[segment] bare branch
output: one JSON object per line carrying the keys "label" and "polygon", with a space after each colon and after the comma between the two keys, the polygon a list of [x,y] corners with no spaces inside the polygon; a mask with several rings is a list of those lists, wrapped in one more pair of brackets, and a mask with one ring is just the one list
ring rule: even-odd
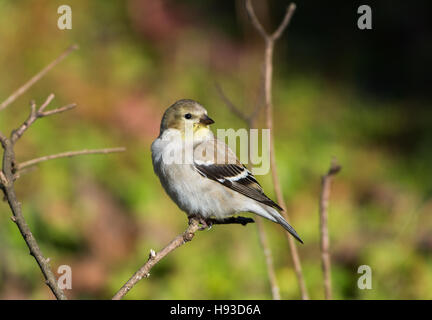
{"label": "bare branch", "polygon": [[77,105],[74,103],[62,107],[47,111],[43,112],[40,113],[40,116],[43,117],[49,116],[60,113],[68,111],[76,107]]}
{"label": "bare branch", "polygon": [[155,265],[168,254],[177,248],[181,246],[187,242],[192,240],[195,234],[199,229],[199,221],[195,218],[191,218],[189,221],[189,225],[185,232],[178,236],[173,240],[165,247],[157,253],[151,250],[147,261],[122,287],[114,296],[112,299],[115,300],[119,300],[123,298],[142,278],[146,278],[150,276],[150,271],[154,265]]}
{"label": "bare branch", "polygon": [[[122,287],[114,296],[112,300],[120,300],[143,278],[148,278],[150,275],[150,270],[164,257],[174,250],[187,242],[192,240],[196,232],[203,229],[199,226],[202,222],[204,224],[203,220],[197,217],[189,217],[189,225],[185,232],[175,238],[165,247],[160,252],[156,253],[151,249],[148,260]],[[205,227],[210,226],[213,224],[238,224],[245,225],[249,223],[253,223],[254,219],[237,216],[239,217],[230,217],[223,219],[205,219]]]}
{"label": "bare branch", "polygon": [[341,166],[337,164],[336,160],[333,158],[330,168],[326,174],[322,178],[322,187],[319,206],[320,222],[321,256],[324,279],[324,292],[326,300],[332,300],[331,277],[331,263],[329,249],[328,219],[328,207],[330,194],[331,184],[332,177],[338,173],[341,169]]}
{"label": "bare branch", "polygon": [[12,130],[11,141],[13,145],[24,133],[32,124],[36,121],[37,117],[36,105],[34,101],[31,101],[30,105],[31,109],[31,111],[29,116],[25,122],[17,129],[13,131]]}
{"label": "bare branch", "polygon": [[251,0],[246,0],[246,9],[251,22],[255,28],[261,35],[264,39],[268,39],[270,37],[269,36],[263,27],[256,15],[253,7],[251,3]]}
{"label": "bare branch", "polygon": [[[275,41],[280,37],[292,18],[295,8],[294,4],[290,5],[287,10],[284,18],[276,31],[271,35],[267,34],[258,19],[255,13],[250,0],[246,0],[246,7],[248,15],[253,25],[265,40],[265,48],[264,63],[263,78],[266,118],[266,125],[270,132],[270,164],[273,183],[277,201],[283,209],[282,214],[289,223],[289,217],[287,213],[285,200],[284,200],[277,170],[274,143],[273,116],[272,91],[273,59],[273,54]],[[302,299],[307,300],[309,298],[302,271],[301,263],[296,244],[288,232],[285,232],[286,234],[290,249],[294,268],[299,285]]]}
{"label": "bare branch", "polygon": [[292,3],[287,7],[286,12],[286,13],[283,20],[277,29],[271,36],[271,37],[273,40],[277,40],[283,33],[289,24],[296,9],[296,4],[294,3]]}
{"label": "bare branch", "polygon": [[246,0],[246,9],[251,22],[255,28],[261,35],[266,42],[270,41],[274,41],[280,38],[280,37],[289,24],[296,9],[296,4],[292,3],[287,7],[286,12],[282,21],[278,27],[271,35],[266,32],[256,15],[253,7],[250,0]]}
{"label": "bare branch", "polygon": [[50,94],[37,112],[36,108],[36,104],[34,100],[32,100],[30,104],[31,110],[30,114],[26,121],[17,129],[12,132],[11,139],[12,143],[14,144],[24,133],[41,115],[40,111],[46,108],[50,102],[54,99],[54,94]]}
{"label": "bare branch", "polygon": [[[38,117],[46,116],[42,112],[55,96],[51,94],[46,100],[39,110],[42,113],[37,113],[35,101],[31,102],[31,111],[27,120],[16,130],[12,131],[10,140],[0,133],[0,140],[4,150],[3,155],[2,168],[0,176],[1,182],[1,188],[13,214],[12,220],[18,227],[22,236],[30,251],[30,253],[35,259],[40,268],[45,279],[45,282],[51,290],[57,299],[63,300],[67,298],[62,289],[58,287],[56,278],[51,269],[49,264],[49,260],[43,256],[38,244],[26,222],[22,213],[21,203],[18,200],[14,188],[14,182],[16,178],[14,165],[15,159],[14,146],[16,142]],[[79,48],[75,45],[69,48],[56,59],[43,69],[26,83],[13,93],[4,101],[0,105],[0,111],[8,106],[37,82],[49,71],[65,58],[73,51]]]}
{"label": "bare branch", "polygon": [[[44,111],[54,98],[54,94],[50,94],[38,110],[34,101],[32,101],[30,106],[31,111],[29,116],[23,124],[17,129],[12,131],[9,139],[0,132],[0,141],[3,149],[2,166],[0,172],[0,189],[2,190],[11,210],[13,215],[11,219],[18,227],[20,232],[30,251],[30,253],[35,259],[45,279],[45,282],[51,290],[57,299],[67,299],[66,295],[58,285],[57,280],[49,265],[50,259],[44,257],[38,244],[23,216],[21,204],[18,200],[15,192],[14,185],[15,180],[19,177],[19,173],[16,172],[18,168],[22,169],[31,166],[40,162],[56,158],[67,157],[84,154],[107,153],[124,151],[124,148],[118,148],[94,150],[87,150],[58,154],[35,159],[25,162],[20,167],[16,165],[15,153],[14,148],[15,144],[28,128],[39,118],[52,115],[72,109],[76,105],[72,104],[48,111]],[[16,91],[0,105],[0,110],[4,109],[26,91],[35,83],[42,78],[45,74],[73,51],[77,49],[77,46],[72,46],[55,60]]]}
{"label": "bare branch", "polygon": [[[246,9],[249,17],[254,27],[261,35],[265,41],[266,45],[266,52],[262,80],[262,90],[260,90],[260,98],[256,104],[255,108],[249,116],[239,111],[223,92],[219,85],[217,87],[219,94],[228,108],[248,125],[249,129],[253,128],[256,124],[257,118],[260,110],[262,106],[261,99],[262,94],[264,94],[267,118],[267,124],[271,123],[268,127],[272,129],[271,85],[272,67],[272,59],[274,43],[281,35],[288,25],[296,8],[296,4],[292,4],[288,7],[284,18],[276,31],[271,36],[266,32],[256,15],[250,0],[246,0]],[[280,300],[280,295],[274,269],[271,251],[267,241],[266,235],[262,225],[261,218],[257,218],[257,223],[259,238],[265,256],[268,276],[272,291],[273,300]],[[308,297],[302,273],[301,266],[295,243],[287,232],[288,239],[291,250],[293,262],[303,299],[308,299]],[[275,190],[278,198],[278,202],[284,204],[278,181],[275,181]],[[275,162],[273,159],[272,164],[272,175],[277,175]],[[274,149],[272,141],[271,144],[271,155],[274,159]],[[288,220],[287,215],[283,213],[286,219]]]}
{"label": "bare branch", "polygon": [[267,268],[267,272],[271,288],[273,300],[281,300],[280,292],[279,287],[277,281],[276,274],[274,269],[272,253],[268,241],[267,236],[264,229],[262,218],[259,217],[256,222],[257,226],[260,243],[264,254]]}
{"label": "bare branch", "polygon": [[[263,225],[261,217],[257,217],[256,221],[257,225],[258,232],[260,244],[264,253],[267,270],[268,277],[271,289],[273,300],[279,300],[281,299],[274,268],[272,255],[271,251]],[[224,102],[227,107],[242,120],[245,122],[249,130],[255,126],[258,115],[261,105],[260,99],[258,99],[258,102],[252,113],[248,116],[241,112],[234,105],[228,97],[224,93],[221,87],[216,83],[216,87],[220,96]],[[247,167],[250,171],[250,162]],[[248,152],[251,153],[251,145]]]}
{"label": "bare branch", "polygon": [[61,158],[72,157],[81,155],[104,154],[123,152],[127,149],[123,147],[118,147],[116,148],[95,149],[87,150],[88,149],[77,151],[70,151],[52,155],[45,156],[33,159],[20,163],[16,165],[16,170],[19,171],[23,170],[23,169],[37,164],[46,161]]}
{"label": "bare branch", "polygon": [[13,214],[12,221],[16,223],[30,251],[30,254],[34,257],[40,268],[45,278],[45,282],[49,287],[57,299],[61,299],[62,300],[67,299],[62,289],[58,287],[56,279],[49,265],[49,260],[44,257],[39,247],[37,242],[27,224],[22,213],[21,203],[18,200],[14,188],[14,181],[13,164],[15,160],[15,155],[13,149],[14,145],[11,140],[6,139],[3,144],[4,149],[1,176],[2,184],[1,188],[3,191],[6,199]]}
{"label": "bare branch", "polygon": [[[274,268],[272,254],[262,222],[262,218],[258,216],[256,220],[260,244],[264,253],[267,270],[268,277],[271,288],[272,296],[273,300],[279,300],[281,299]],[[240,112],[234,112],[239,110],[233,105],[231,101],[224,93],[221,87],[216,84],[219,94],[222,99],[227,107],[235,113],[239,118],[245,122],[249,130],[255,126],[257,116],[261,105],[259,101],[256,106],[250,116],[246,116],[246,115]],[[249,163],[248,165],[249,170],[251,169]],[[251,150],[249,147],[249,153]]]}
{"label": "bare branch", "polygon": [[54,98],[55,96],[54,94],[50,94],[42,105],[36,111],[36,105],[34,101],[31,102],[31,111],[29,116],[27,120],[17,129],[12,132],[11,140],[14,145],[17,140],[21,138],[24,133],[38,118],[41,118],[64,112],[76,107],[76,104],[71,104],[55,109],[48,111],[44,111]]}
{"label": "bare branch", "polygon": [[47,98],[45,101],[40,107],[38,111],[39,114],[42,114],[47,106],[48,106],[55,97],[55,96],[52,92]]}
{"label": "bare branch", "polygon": [[[1,186],[13,214],[12,220],[16,223],[27,245],[30,250],[30,254],[35,258],[45,278],[46,283],[57,298],[62,300],[67,298],[63,291],[58,287],[56,279],[49,265],[49,259],[44,257],[40,249],[23,216],[20,202],[17,199],[14,188],[14,181],[19,177],[15,174],[16,169],[14,165],[15,161],[15,155],[13,149],[14,145],[11,140],[6,139],[4,144],[3,167],[0,172]],[[108,153],[124,151],[126,148],[113,148],[109,149],[87,150],[72,152],[68,152],[56,155],[48,156],[31,160],[18,167],[18,168],[22,169],[46,160],[63,157],[68,157],[85,154],[94,154],[99,153],[104,154]]]}
{"label": "bare branch", "polygon": [[28,90],[32,86],[37,82],[49,71],[68,56],[69,54],[78,49],[78,45],[73,45],[65,50],[62,54],[43,69],[39,73],[34,76],[26,83],[9,96],[7,99],[0,104],[0,111],[5,108],[16,100],[20,96]]}

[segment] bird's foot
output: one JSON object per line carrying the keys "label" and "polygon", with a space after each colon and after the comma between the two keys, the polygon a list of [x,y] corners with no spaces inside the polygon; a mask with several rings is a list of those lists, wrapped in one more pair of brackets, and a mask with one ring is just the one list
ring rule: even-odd
{"label": "bird's foot", "polygon": [[201,217],[199,218],[199,222],[201,225],[201,227],[199,229],[200,231],[207,230],[205,229],[209,230],[211,229],[213,224],[211,220],[210,219],[206,219]]}

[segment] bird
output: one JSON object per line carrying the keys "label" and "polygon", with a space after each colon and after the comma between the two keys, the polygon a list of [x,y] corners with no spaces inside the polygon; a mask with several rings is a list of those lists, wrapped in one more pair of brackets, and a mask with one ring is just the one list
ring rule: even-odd
{"label": "bird", "polygon": [[284,210],[275,202],[266,196],[261,186],[253,175],[238,159],[235,153],[221,140],[216,139],[209,126],[215,122],[208,115],[207,110],[197,101],[190,99],[181,99],[172,104],[164,113],[161,121],[159,136],[153,141],[151,148],[153,168],[167,194],[188,217],[197,217],[203,226],[208,226],[207,221],[214,219],[224,219],[241,212],[248,212],[253,213],[279,224],[289,232],[299,242],[304,243],[293,227],[278,213]]}

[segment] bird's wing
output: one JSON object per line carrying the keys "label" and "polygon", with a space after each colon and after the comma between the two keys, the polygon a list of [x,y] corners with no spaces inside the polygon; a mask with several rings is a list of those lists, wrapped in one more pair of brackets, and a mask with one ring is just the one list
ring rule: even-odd
{"label": "bird's wing", "polygon": [[240,163],[235,154],[225,143],[216,139],[205,141],[198,145],[194,149],[194,168],[204,177],[216,181],[225,186],[250,198],[275,208],[279,210],[283,210],[280,206],[265,195],[260,185],[251,172],[245,166]]}

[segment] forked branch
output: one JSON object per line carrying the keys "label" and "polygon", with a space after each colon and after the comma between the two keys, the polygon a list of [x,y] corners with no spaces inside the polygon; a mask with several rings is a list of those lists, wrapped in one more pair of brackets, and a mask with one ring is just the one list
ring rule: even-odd
{"label": "forked branch", "polygon": [[78,156],[83,155],[106,154],[112,153],[123,152],[127,149],[123,147],[119,147],[117,148],[94,149],[88,150],[70,151],[57,154],[50,155],[37,158],[25,161],[16,165],[16,170],[19,172],[24,169],[38,164],[45,161],[62,158]]}
{"label": "forked branch", "polygon": [[6,99],[0,104],[0,111],[8,106],[16,100],[20,96],[24,93],[32,86],[37,82],[48,72],[52,69],[74,51],[78,49],[78,45],[75,44],[66,49],[61,55],[49,64],[38,73],[34,76],[28,81],[14,92]]}
{"label": "forked branch", "polygon": [[[273,300],[281,300],[279,287],[277,282],[276,275],[274,268],[272,252],[266,235],[261,217],[257,217],[256,222],[259,239],[260,244],[264,254],[267,272],[268,279],[270,284],[272,296]],[[216,84],[216,88],[218,93],[220,97],[227,107],[231,111],[242,120],[244,121],[246,125],[248,130],[254,128],[258,118],[261,105],[260,101],[257,102],[253,111],[249,114],[247,114],[242,111],[228,98],[219,84]],[[252,144],[251,143],[249,150],[250,154],[251,152]],[[250,164],[248,164],[248,169],[251,170]]]}
{"label": "forked branch", "polygon": [[[282,190],[277,171],[276,157],[274,143],[273,116],[272,91],[273,59],[274,46],[277,39],[279,39],[289,24],[297,6],[293,3],[288,6],[284,18],[276,30],[270,34],[266,32],[256,15],[250,0],[246,0],[246,10],[253,26],[262,37],[265,43],[264,64],[263,76],[264,80],[264,97],[265,103],[266,125],[270,132],[270,161],[273,184],[276,195],[277,201],[283,209],[282,215],[289,223],[289,217],[287,213],[285,199],[284,201]],[[299,254],[294,240],[287,231],[286,234],[291,251],[291,255],[302,298],[305,300],[309,299],[306,286],[303,275]]]}
{"label": "forked branch", "polygon": [[[33,100],[30,105],[30,113],[27,119],[16,129],[12,131],[9,137],[0,132],[0,142],[3,150],[2,163],[0,171],[0,190],[2,190],[12,212],[12,220],[17,226],[31,254],[35,259],[45,279],[45,282],[51,290],[57,299],[68,299],[62,289],[58,286],[56,277],[52,271],[49,263],[50,259],[44,256],[36,240],[24,218],[21,204],[18,200],[15,192],[14,185],[19,176],[18,170],[34,165],[40,162],[56,158],[85,154],[107,153],[123,151],[125,148],[118,148],[95,150],[87,150],[58,154],[35,159],[17,165],[15,155],[14,147],[18,141],[37,119],[68,111],[75,107],[75,103],[51,110],[45,111],[48,106],[54,98],[54,94],[50,94],[38,109],[36,104]],[[49,71],[73,51],[77,49],[77,46],[72,46],[26,83],[0,104],[0,111],[5,108],[13,102],[39,80]]]}
{"label": "forked branch", "polygon": [[[268,128],[272,128],[271,86],[272,68],[272,54],[275,41],[280,37],[289,24],[294,13],[296,5],[292,4],[288,7],[285,15],[281,23],[273,34],[267,33],[257,17],[250,0],[246,0],[246,9],[252,24],[265,41],[266,47],[263,76],[263,87],[260,92],[264,93],[266,114]],[[273,260],[270,247],[261,220],[258,216],[257,221],[258,233],[261,246],[264,252],[268,276],[272,291],[272,296],[274,300],[280,300],[280,295],[273,264]],[[229,110],[245,122],[249,129],[254,128],[256,124],[260,109],[262,108],[262,103],[259,98],[253,111],[249,115],[242,111],[226,96],[221,87],[217,83],[216,88],[219,95]],[[287,234],[288,239],[291,249],[295,269],[303,299],[307,299],[308,297],[302,274],[300,262],[296,249],[295,244],[291,237]],[[275,183],[275,190],[278,197],[278,202],[282,204],[284,208],[286,207],[281,196],[280,187],[277,186],[278,180]],[[274,157],[274,148],[271,146],[271,157],[273,157],[272,166],[272,177],[276,171]],[[288,219],[285,213],[285,218]]]}
{"label": "forked branch", "polygon": [[12,132],[11,141],[14,145],[17,141],[24,133],[37,119],[67,111],[75,107],[77,104],[72,104],[45,112],[46,107],[51,103],[55,96],[54,94],[50,94],[42,105],[37,110],[35,101],[31,101],[31,111],[29,116],[27,120],[17,129]]}

